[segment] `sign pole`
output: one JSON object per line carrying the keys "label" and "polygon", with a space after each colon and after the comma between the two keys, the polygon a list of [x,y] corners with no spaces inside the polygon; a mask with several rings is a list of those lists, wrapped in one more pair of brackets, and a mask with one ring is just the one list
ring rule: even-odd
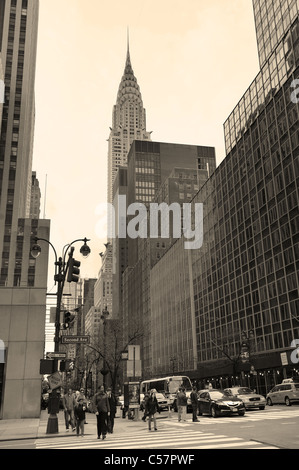
{"label": "sign pole", "polygon": [[[59,353],[59,343],[60,321],[60,315],[62,296],[63,289],[65,277],[65,273],[63,273],[63,262],[61,256],[56,264],[58,267],[58,272],[55,276],[55,280],[58,284],[57,289],[57,301],[56,305],[55,326],[54,351],[56,354]],[[49,400],[49,404],[48,411],[50,415],[48,419],[47,429],[46,434],[55,434],[59,432],[58,423],[58,418],[57,413],[59,413],[59,409],[60,395],[58,392],[58,388],[55,388],[52,392]],[[58,372],[58,360],[57,355],[54,355],[54,373]]]}

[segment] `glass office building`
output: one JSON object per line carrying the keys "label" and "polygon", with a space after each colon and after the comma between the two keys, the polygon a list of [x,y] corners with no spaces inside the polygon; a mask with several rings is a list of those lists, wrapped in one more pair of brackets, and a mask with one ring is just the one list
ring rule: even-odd
{"label": "glass office building", "polygon": [[[210,380],[216,388],[242,383],[253,387],[264,393],[283,378],[298,374],[298,367],[291,361],[292,340],[299,338],[299,295],[298,291],[299,229],[298,199],[299,151],[299,109],[297,100],[292,98],[292,83],[299,78],[299,44],[298,4],[292,0],[279,2],[258,1],[254,2],[261,70],[224,124],[227,156],[192,201],[204,203],[204,245],[192,255],[193,294],[190,298],[190,305],[194,304],[195,324],[190,340],[196,333],[197,367],[193,367],[193,359],[189,357],[189,365],[178,371],[188,373],[202,387]],[[151,303],[153,307],[160,305],[164,294],[166,264],[170,282],[175,263],[169,255],[161,258],[152,271],[155,289],[151,289]],[[177,304],[184,300],[186,291],[176,288]],[[249,360],[241,361],[243,341],[249,355]],[[274,21],[279,21],[279,30],[273,33]],[[162,367],[170,369],[168,355]],[[164,341],[169,341],[168,330],[164,328]],[[155,318],[159,318],[159,310],[151,312]],[[158,344],[154,336],[151,344]],[[160,325],[156,325],[157,336]]]}

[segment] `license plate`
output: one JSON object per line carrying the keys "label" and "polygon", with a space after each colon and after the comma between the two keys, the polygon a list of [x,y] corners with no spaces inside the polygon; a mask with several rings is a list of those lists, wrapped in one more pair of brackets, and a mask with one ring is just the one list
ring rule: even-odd
{"label": "license plate", "polygon": [[231,411],[238,411],[238,408],[234,407],[235,408],[231,408]]}

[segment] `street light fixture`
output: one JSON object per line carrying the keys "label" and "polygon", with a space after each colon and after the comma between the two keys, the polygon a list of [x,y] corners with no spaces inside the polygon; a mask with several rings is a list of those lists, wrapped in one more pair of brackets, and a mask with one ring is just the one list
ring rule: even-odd
{"label": "street light fixture", "polygon": [[80,248],[80,253],[81,253],[83,257],[87,258],[89,255],[91,251],[90,247],[87,245],[87,241],[88,241],[85,237],[84,241],[84,245]]}
{"label": "street light fixture", "polygon": [[[90,253],[90,249],[87,244],[88,238],[78,239],[65,246],[63,250],[62,257],[58,257],[54,246],[49,240],[42,238],[34,237],[34,244],[31,249],[31,256],[36,259],[41,253],[41,248],[37,241],[43,241],[49,244],[53,249],[55,256],[55,274],[54,276],[55,286],[57,282],[57,289],[56,296],[57,300],[56,305],[55,326],[54,349],[55,354],[59,352],[60,315],[63,290],[70,262],[73,258],[74,247],[72,245],[79,241],[85,242],[80,251],[85,257]],[[58,423],[57,412],[59,412],[59,407],[57,408],[59,401],[57,394],[57,389],[54,389],[49,400],[49,413],[50,415],[48,421],[47,434],[58,433]],[[54,359],[54,372],[58,371],[58,359]],[[69,258],[66,264],[66,257],[69,252]]]}

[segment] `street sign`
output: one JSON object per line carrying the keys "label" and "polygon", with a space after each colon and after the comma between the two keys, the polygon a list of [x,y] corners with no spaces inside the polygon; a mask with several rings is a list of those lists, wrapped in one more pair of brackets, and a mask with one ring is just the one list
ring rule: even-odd
{"label": "street sign", "polygon": [[90,342],[90,336],[77,336],[69,335],[65,335],[61,337],[61,342],[64,344],[89,344]]}
{"label": "street sign", "polygon": [[48,377],[48,381],[50,386],[50,389],[53,390],[62,386],[62,381],[61,376],[59,372],[55,372],[55,373]]}
{"label": "street sign", "polygon": [[287,353],[285,352],[281,353],[280,354],[281,358],[281,362],[283,366],[288,365],[288,362]]}
{"label": "street sign", "polygon": [[127,363],[127,376],[130,377],[140,377],[142,376],[141,367],[141,360],[137,360],[133,361],[128,360]]}
{"label": "street sign", "polygon": [[66,357],[66,352],[57,352],[59,353],[51,352],[47,352],[46,354],[46,358],[49,359],[65,359]]}
{"label": "street sign", "polygon": [[128,348],[128,359],[133,361],[134,360],[140,360],[140,345],[129,345]]}

